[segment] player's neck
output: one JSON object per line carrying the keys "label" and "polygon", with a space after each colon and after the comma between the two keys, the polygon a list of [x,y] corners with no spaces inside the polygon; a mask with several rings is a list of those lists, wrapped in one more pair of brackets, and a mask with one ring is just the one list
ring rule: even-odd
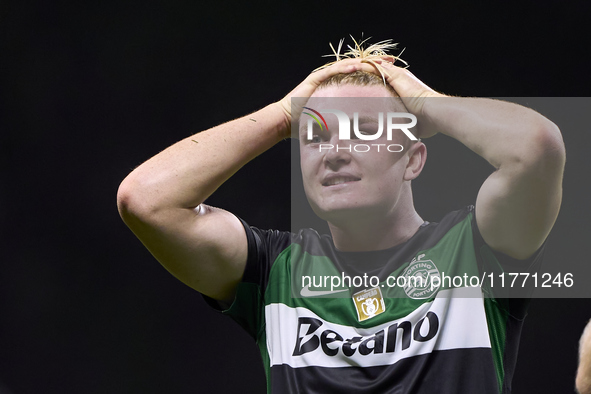
{"label": "player's neck", "polygon": [[364,218],[357,218],[353,221],[339,224],[329,223],[329,226],[336,248],[342,251],[363,251],[382,250],[390,248],[405,242],[413,236],[424,222],[415,210],[413,205],[411,208],[386,217],[372,218],[370,214]]}

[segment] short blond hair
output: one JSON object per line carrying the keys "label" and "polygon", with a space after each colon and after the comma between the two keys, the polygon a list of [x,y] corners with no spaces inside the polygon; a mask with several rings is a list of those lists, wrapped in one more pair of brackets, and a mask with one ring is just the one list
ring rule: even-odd
{"label": "short blond hair", "polygon": [[370,73],[362,71],[354,71],[356,72],[345,74],[337,74],[332,76],[321,82],[317,89],[321,89],[330,86],[350,85],[363,86],[383,86],[389,91],[392,96],[399,97],[399,96],[392,86],[387,83],[384,85],[383,80],[380,76]]}
{"label": "short blond hair", "polygon": [[[329,43],[333,53],[323,57],[330,57],[334,56],[335,60],[317,68],[315,71],[325,68],[343,60],[350,59],[359,59],[363,62],[373,65],[380,74],[384,86],[388,86],[385,79],[385,70],[376,60],[389,61],[393,64],[397,61],[401,61],[407,68],[409,64],[400,57],[404,49],[397,55],[388,54],[388,50],[397,49],[398,43],[393,43],[391,39],[385,40],[364,46],[370,37],[359,42],[351,35],[354,46],[347,45],[348,51],[341,54],[342,47],[345,39],[341,39],[336,50],[333,45]],[[356,72],[351,74],[347,74],[347,76],[351,75],[350,82],[347,77],[335,78],[336,83],[327,83],[330,84],[349,83],[362,86],[375,84],[374,74],[361,72],[359,74]],[[365,77],[360,74],[367,74]]]}

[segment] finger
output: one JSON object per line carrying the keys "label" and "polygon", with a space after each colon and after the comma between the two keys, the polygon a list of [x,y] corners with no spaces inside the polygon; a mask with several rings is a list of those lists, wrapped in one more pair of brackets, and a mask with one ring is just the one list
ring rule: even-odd
{"label": "finger", "polygon": [[390,55],[384,55],[380,57],[381,59],[381,60],[392,63],[393,65],[396,62],[397,58],[396,56]]}
{"label": "finger", "polygon": [[339,74],[345,74],[352,73],[358,71],[372,72],[373,67],[359,59],[345,59],[337,62],[323,69],[318,70],[310,75],[311,78],[319,83],[326,79],[327,79],[334,75]]}

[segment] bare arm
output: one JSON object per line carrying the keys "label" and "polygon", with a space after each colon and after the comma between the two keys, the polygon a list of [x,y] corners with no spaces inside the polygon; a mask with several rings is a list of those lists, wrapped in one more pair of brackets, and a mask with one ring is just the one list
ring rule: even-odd
{"label": "bare arm", "polygon": [[581,394],[591,394],[591,320],[585,328],[580,339],[579,346],[579,363],[576,376],[576,384],[577,392]]}
{"label": "bare arm", "polygon": [[323,80],[337,73],[349,73],[357,70],[372,71],[371,65],[345,61],[312,74],[282,100],[252,114],[191,136],[171,146],[136,168],[120,185],[117,198],[119,211],[124,221],[161,264],[175,276],[189,286],[217,300],[228,302],[233,300],[236,288],[242,277],[247,257],[247,243],[244,230],[238,219],[229,212],[202,204],[211,194],[245,164],[271,147],[280,140],[290,136],[291,108],[291,97],[309,97]]}
{"label": "bare arm", "polygon": [[432,90],[407,71],[384,63],[390,74],[389,82],[400,95],[410,112],[418,115],[421,137],[428,137],[439,132],[456,139],[485,159],[497,169],[483,183],[476,200],[476,218],[483,238],[492,248],[518,259],[525,259],[534,253],[546,239],[556,219],[560,207],[562,192],[562,179],[565,161],[564,146],[560,132],[556,125],[535,111],[512,103],[488,99],[447,97]]}
{"label": "bare arm", "polygon": [[121,184],[118,194],[118,207],[123,220],[163,266],[187,285],[218,300],[231,300],[235,286],[239,283],[246,261],[246,237],[241,224],[235,216],[226,211],[202,204],[218,187],[249,161],[271,147],[285,135],[285,114],[278,104],[273,104],[254,113],[189,137],[173,145],[136,168]]}

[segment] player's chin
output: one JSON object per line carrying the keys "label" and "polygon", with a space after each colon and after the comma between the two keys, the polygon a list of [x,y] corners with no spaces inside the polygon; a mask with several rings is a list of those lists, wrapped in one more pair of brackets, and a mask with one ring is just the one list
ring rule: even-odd
{"label": "player's chin", "polygon": [[368,207],[358,202],[353,203],[340,200],[342,201],[325,201],[321,204],[312,206],[313,210],[318,217],[328,222],[334,223],[349,222],[363,218],[368,212]]}

